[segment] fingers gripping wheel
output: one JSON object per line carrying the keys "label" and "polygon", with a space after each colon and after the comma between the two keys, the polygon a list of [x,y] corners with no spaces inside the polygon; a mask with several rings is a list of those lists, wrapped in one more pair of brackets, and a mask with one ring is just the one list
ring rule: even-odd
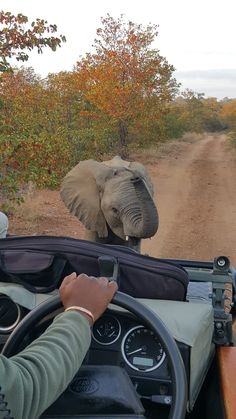
{"label": "fingers gripping wheel", "polygon": [[[156,333],[166,353],[168,360],[171,372],[173,392],[172,399],[172,403],[169,415],[169,419],[184,419],[186,411],[187,397],[187,383],[184,364],[176,343],[161,320],[156,314],[134,298],[120,292],[117,292],[113,299],[112,303],[128,310],[134,314]],[[50,313],[61,307],[61,302],[58,296],[40,305],[34,310],[29,313],[21,322],[10,336],[3,349],[2,354],[8,357],[12,356],[18,352],[18,348],[22,340],[33,327],[43,318]]]}

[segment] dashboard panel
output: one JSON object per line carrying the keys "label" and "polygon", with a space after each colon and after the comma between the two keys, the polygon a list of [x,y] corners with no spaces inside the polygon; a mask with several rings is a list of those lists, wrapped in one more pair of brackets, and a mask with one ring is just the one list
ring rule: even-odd
{"label": "dashboard panel", "polygon": [[[171,376],[167,357],[163,348],[157,336],[149,329],[131,314],[127,312],[122,312],[108,309],[105,313],[94,325],[92,331],[92,340],[90,349],[85,360],[85,364],[102,365],[114,365],[119,366],[125,369],[133,382],[138,393],[142,396],[147,398],[155,396],[160,403],[169,404],[171,399],[172,388],[171,381]],[[179,348],[183,359],[187,375],[189,378],[189,365],[190,349],[187,345],[176,342]],[[155,388],[155,394],[152,393]]]}
{"label": "dashboard panel", "polygon": [[6,295],[2,294],[0,294],[0,351],[11,333],[20,322],[26,313],[26,310],[22,308],[19,304],[15,303],[11,298]]}
{"label": "dashboard panel", "polygon": [[[157,336],[143,324],[135,316],[128,312],[123,312],[113,309],[108,309],[95,323],[92,330],[92,338],[90,348],[84,360],[84,365],[111,365],[118,366],[125,369],[130,377],[136,390],[140,396],[148,399],[154,397],[159,403],[170,404],[172,391],[171,376],[169,369],[167,357]],[[9,298],[2,300],[1,316],[0,344],[3,345],[9,335],[16,325],[26,314],[20,306],[16,305]],[[55,313],[41,321],[29,334],[29,338],[28,343],[40,336],[43,332],[50,324],[55,314]],[[187,374],[189,377],[189,347],[181,343],[178,343],[184,362]]]}

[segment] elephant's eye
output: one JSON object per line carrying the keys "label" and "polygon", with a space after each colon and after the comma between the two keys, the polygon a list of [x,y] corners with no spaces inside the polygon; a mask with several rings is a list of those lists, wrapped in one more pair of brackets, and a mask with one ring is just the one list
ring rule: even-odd
{"label": "elephant's eye", "polygon": [[118,211],[116,208],[112,207],[112,211],[113,211],[115,215],[116,213],[117,215]]}
{"label": "elephant's eye", "polygon": [[117,171],[118,170],[114,169],[113,174],[115,177],[117,175]]}

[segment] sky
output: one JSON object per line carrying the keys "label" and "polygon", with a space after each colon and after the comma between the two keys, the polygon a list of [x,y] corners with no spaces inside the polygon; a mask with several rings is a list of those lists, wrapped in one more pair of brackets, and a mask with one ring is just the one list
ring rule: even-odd
{"label": "sky", "polygon": [[161,55],[167,58],[168,62],[174,66],[176,70],[174,76],[182,85],[180,90],[190,89],[199,93],[204,93],[206,97],[215,97],[220,100],[225,97],[236,98],[236,0],[230,0],[135,0],[63,0],[41,0],[36,2],[31,0],[1,0],[0,6],[2,10],[14,13],[23,13],[33,21],[36,17],[46,19],[49,23],[58,25],[58,32],[66,36],[67,42],[55,52],[49,50],[39,55],[35,52],[31,53],[27,66],[33,67],[36,73],[44,77],[48,74],[66,70],[71,71],[77,60],[87,52],[91,52],[93,42],[96,36],[96,29],[101,26],[101,17],[105,17],[109,13],[112,17],[117,18],[123,13],[124,18],[138,24],[146,25],[150,23],[159,25],[159,33],[153,46],[159,49]]}

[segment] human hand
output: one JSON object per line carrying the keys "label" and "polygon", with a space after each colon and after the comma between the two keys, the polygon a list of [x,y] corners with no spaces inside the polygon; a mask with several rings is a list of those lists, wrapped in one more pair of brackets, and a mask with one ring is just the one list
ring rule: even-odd
{"label": "human hand", "polygon": [[[64,279],[59,289],[60,296],[65,310],[70,307],[75,306],[83,307],[91,312],[94,317],[94,322],[98,319],[106,309],[113,297],[118,288],[116,281],[111,281],[109,282],[107,278],[103,277],[98,278],[84,274],[77,275],[74,271],[73,273],[66,277]],[[85,315],[91,323],[91,318],[84,313],[81,312],[81,314]]]}

